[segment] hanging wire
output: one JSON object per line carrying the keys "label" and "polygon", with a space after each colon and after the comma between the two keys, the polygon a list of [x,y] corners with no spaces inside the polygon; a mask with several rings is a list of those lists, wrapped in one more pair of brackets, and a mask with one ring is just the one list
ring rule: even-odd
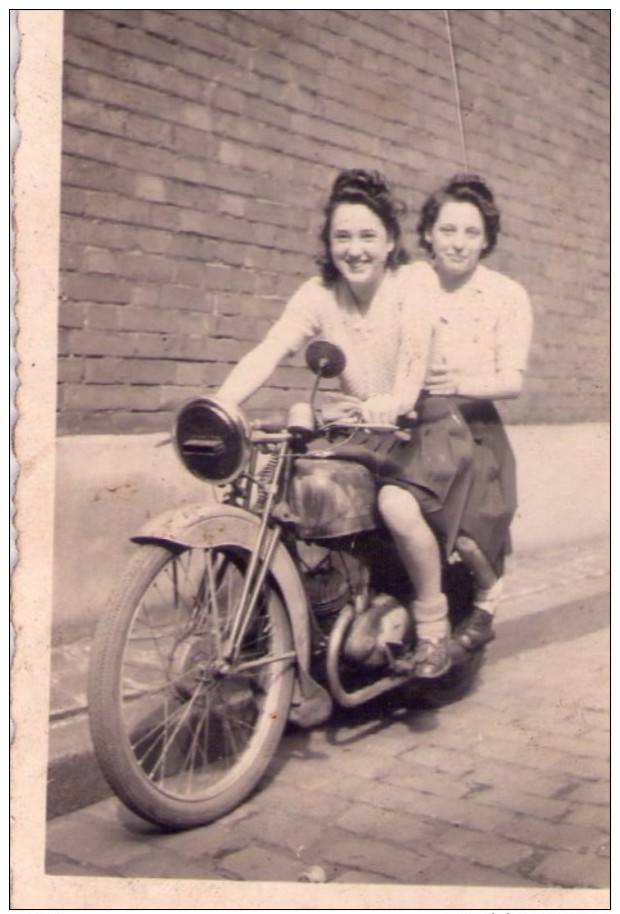
{"label": "hanging wire", "polygon": [[452,34],[449,12],[448,10],[444,10],[450,55],[454,89],[461,143],[462,151],[462,158],[465,171],[469,172],[469,168],[462,111],[460,92]]}

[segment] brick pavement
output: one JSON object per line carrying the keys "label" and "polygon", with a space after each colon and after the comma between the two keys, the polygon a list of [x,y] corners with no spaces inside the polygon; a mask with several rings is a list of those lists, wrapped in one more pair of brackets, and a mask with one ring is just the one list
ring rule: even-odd
{"label": "brick pavement", "polygon": [[338,712],[328,724],[309,732],[288,732],[261,791],[232,813],[210,826],[179,834],[160,834],[108,800],[48,822],[48,873],[69,875],[152,876],[224,880],[296,882],[309,866],[322,866],[328,884],[487,886],[515,890],[552,887],[605,889],[609,884],[609,638],[605,548],[600,543],[521,557],[511,576],[497,635],[475,691],[461,702],[436,711],[415,710],[388,700],[349,712]]}

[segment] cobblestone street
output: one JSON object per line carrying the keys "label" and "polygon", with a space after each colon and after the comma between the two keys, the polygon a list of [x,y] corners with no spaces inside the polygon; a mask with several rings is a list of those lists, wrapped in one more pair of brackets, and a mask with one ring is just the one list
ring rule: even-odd
{"label": "cobblestone street", "polygon": [[[179,834],[160,834],[121,809],[112,798],[49,822],[47,873],[77,875],[297,883],[316,874],[330,885],[486,887],[490,890],[603,889],[609,886],[609,620],[607,595],[600,591],[606,564],[591,550],[581,549],[581,562],[552,588],[542,586],[542,569],[526,562],[507,600],[476,689],[464,700],[436,711],[411,708],[388,698],[352,712],[339,711],[327,725],[308,732],[288,731],[262,789],[233,813],[210,826]],[[562,553],[558,551],[555,567],[560,569]]]}

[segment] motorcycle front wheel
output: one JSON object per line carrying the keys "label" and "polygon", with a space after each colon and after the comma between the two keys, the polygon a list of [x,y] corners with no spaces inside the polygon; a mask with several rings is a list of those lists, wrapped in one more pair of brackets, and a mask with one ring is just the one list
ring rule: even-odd
{"label": "motorcycle front wheel", "polygon": [[273,757],[288,717],[294,678],[294,655],[290,624],[281,599],[269,576],[263,585],[238,654],[230,663],[223,653],[236,614],[250,558],[248,548],[234,543],[202,548],[143,546],[118,584],[95,636],[89,674],[89,712],[92,740],[103,775],[125,805],[143,818],[164,828],[183,829],[211,822],[239,805],[257,785]]}

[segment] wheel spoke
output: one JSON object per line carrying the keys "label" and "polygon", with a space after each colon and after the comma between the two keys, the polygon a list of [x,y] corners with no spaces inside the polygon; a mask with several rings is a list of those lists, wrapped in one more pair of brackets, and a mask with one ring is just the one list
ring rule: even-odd
{"label": "wheel spoke", "polygon": [[[274,717],[272,695],[290,694],[295,654],[283,632],[289,630],[278,597],[265,582],[249,621],[237,663],[227,666],[222,650],[233,626],[249,561],[248,550],[223,546],[172,553],[142,593],[126,636],[119,684],[123,725],[134,761],[152,787],[167,797],[194,800],[218,790],[217,784],[260,763],[264,768],[263,735],[275,728]],[[277,610],[279,627],[273,622]]]}
{"label": "wheel spoke", "polygon": [[195,703],[197,695],[195,694],[183,707],[173,728],[171,733],[168,733],[167,725],[164,731],[164,736],[162,742],[162,749],[155,765],[148,774],[152,779],[156,778],[158,770],[161,772],[161,781],[165,775],[167,758],[168,753],[180,731],[181,728],[187,720]]}
{"label": "wheel spoke", "polygon": [[[148,751],[152,751],[153,747],[152,740],[156,736],[156,742],[165,745],[166,741],[167,728],[171,723],[178,724],[179,719],[182,723],[184,717],[187,713],[189,703],[191,706],[192,701],[182,704],[178,704],[174,710],[168,712],[168,705],[171,700],[169,696],[166,696],[161,716],[154,720],[149,729],[138,731],[138,736],[131,743],[132,748],[135,752],[139,762],[142,763],[146,757]],[[147,750],[142,757],[138,757],[137,751],[139,747],[149,743]]]}

